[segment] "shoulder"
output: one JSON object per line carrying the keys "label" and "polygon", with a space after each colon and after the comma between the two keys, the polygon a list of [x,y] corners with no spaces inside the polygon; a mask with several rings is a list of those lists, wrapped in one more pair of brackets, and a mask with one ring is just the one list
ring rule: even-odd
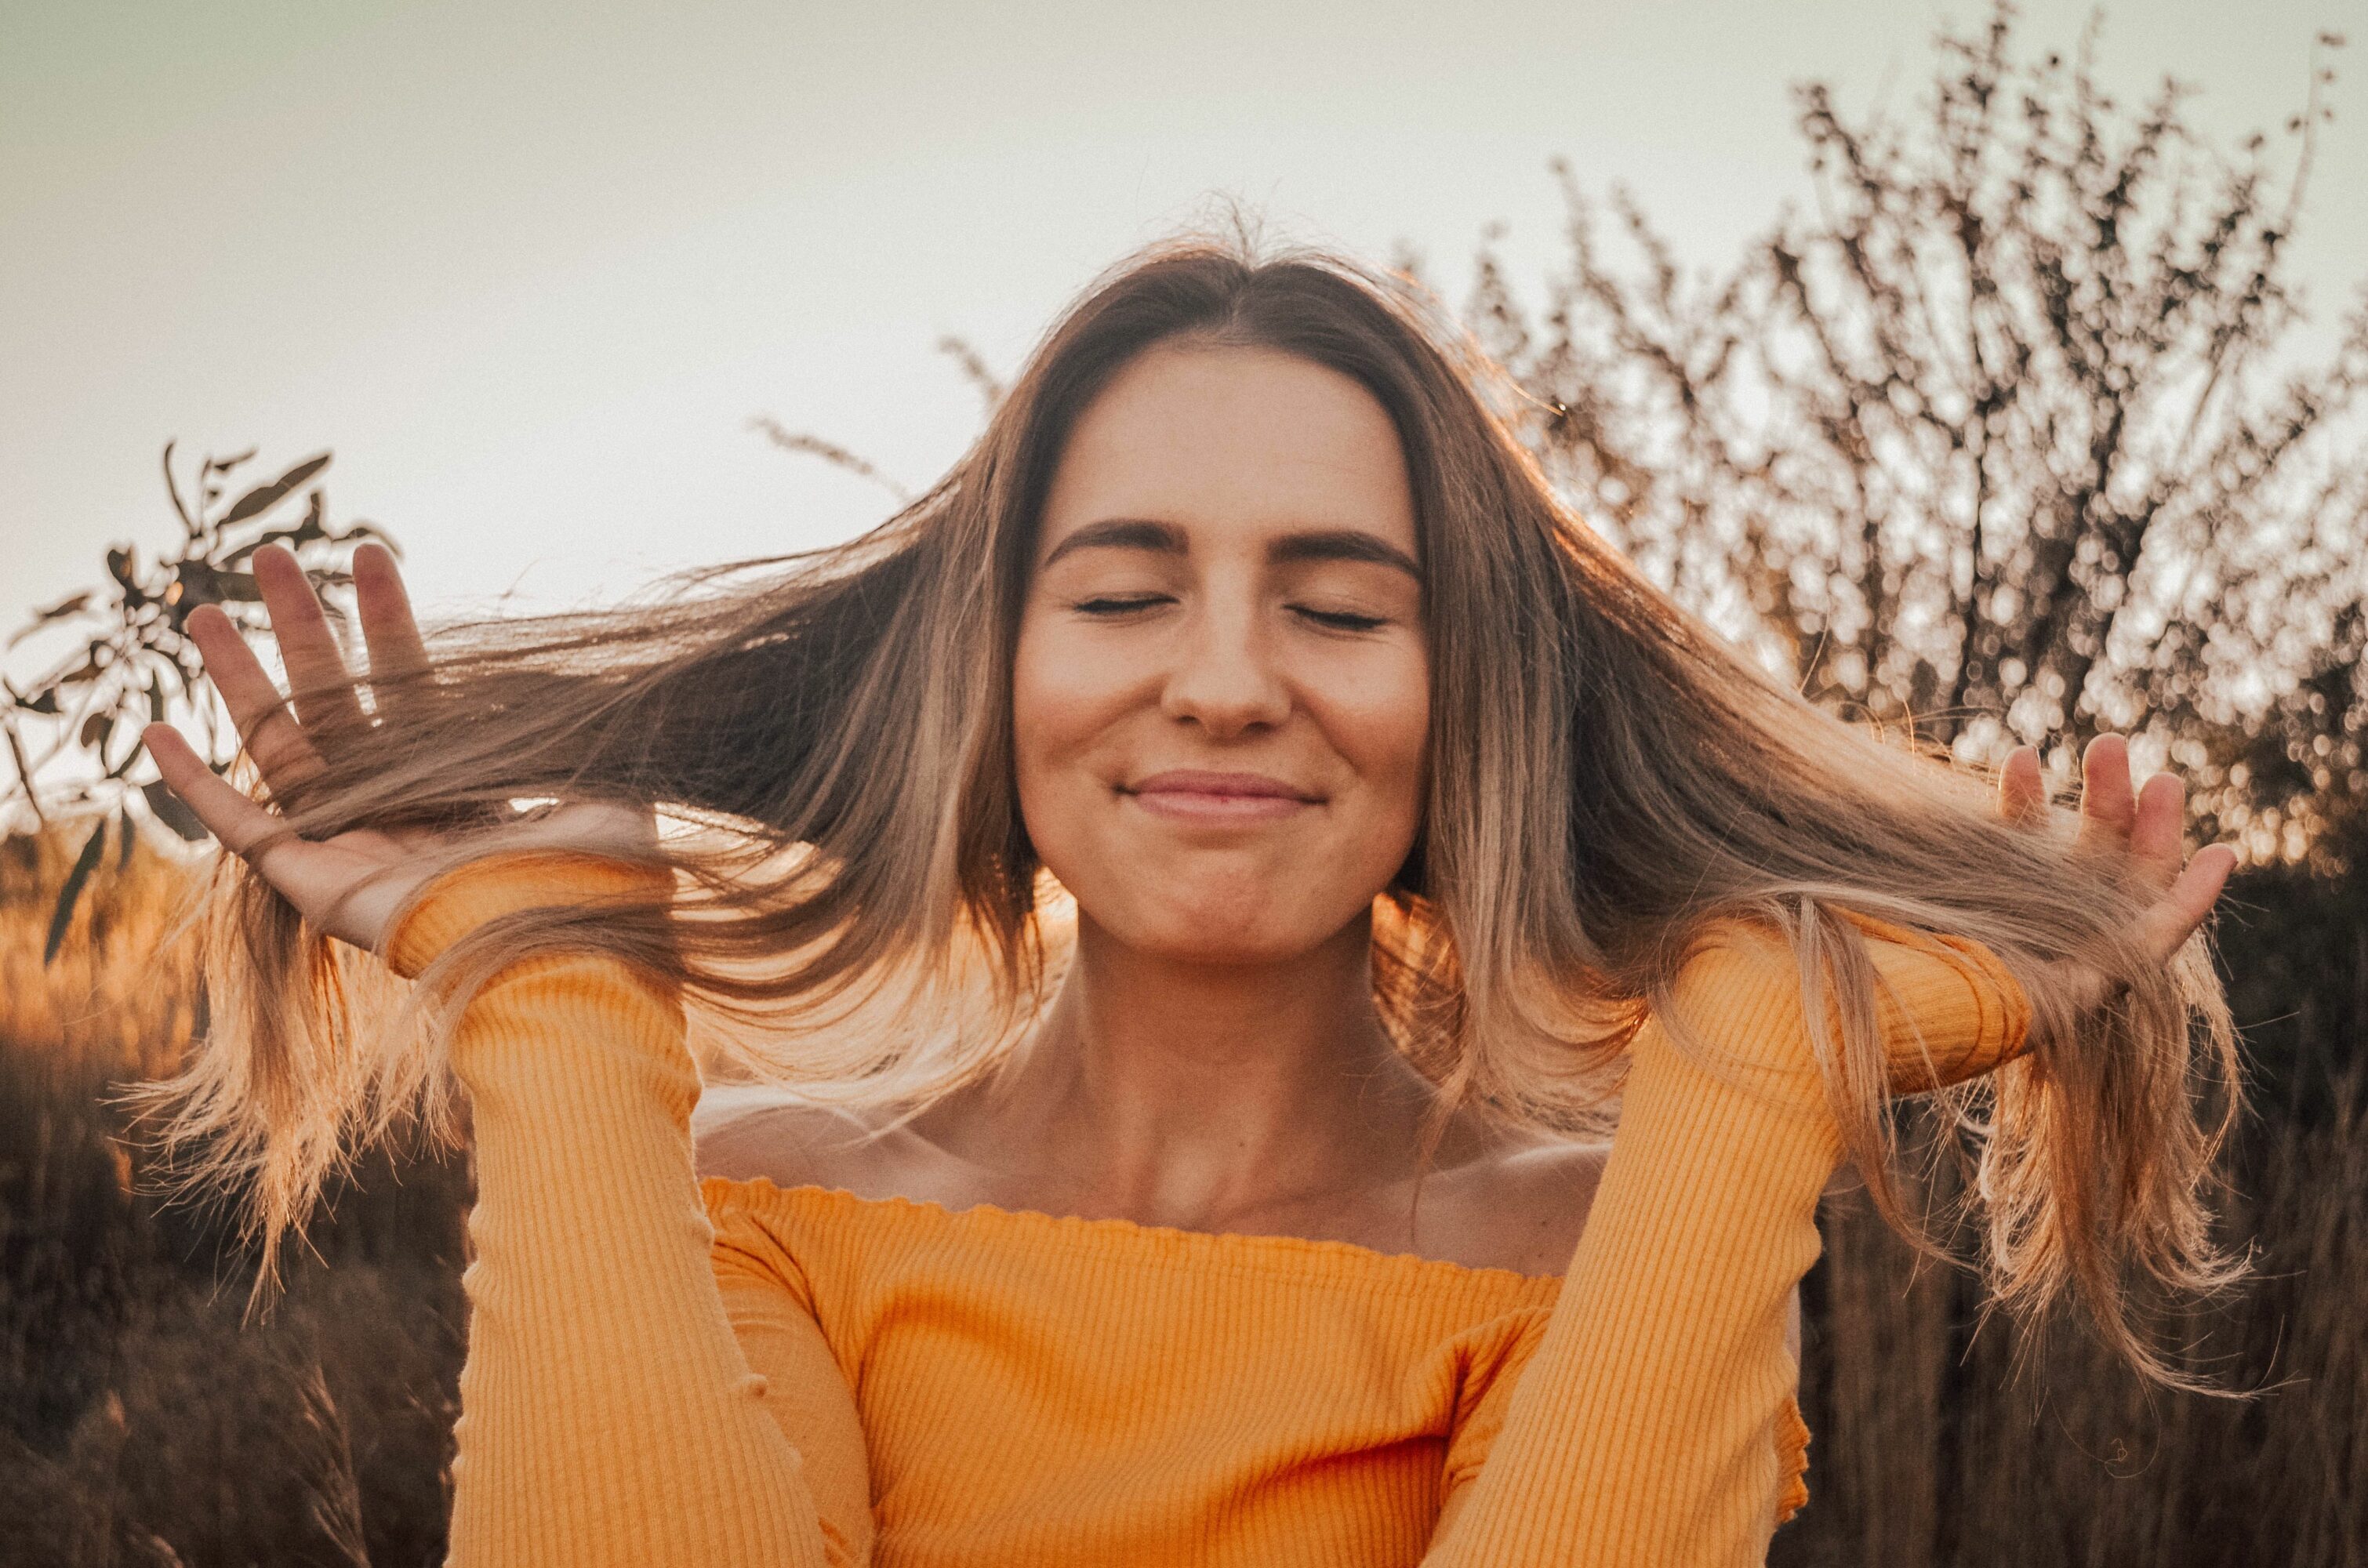
{"label": "shoulder", "polygon": [[1610,1152],[1609,1142],[1542,1138],[1523,1142],[1430,1178],[1419,1201],[1418,1227],[1438,1238],[1426,1251],[1475,1267],[1506,1268],[1534,1276],[1561,1275],[1566,1270],[1585,1227]]}
{"label": "shoulder", "polygon": [[691,1121],[697,1176],[738,1181],[767,1180],[784,1187],[810,1185],[844,1186],[849,1160],[860,1157],[872,1131],[860,1115],[840,1108],[802,1100],[767,1085],[719,1085],[705,1088]]}

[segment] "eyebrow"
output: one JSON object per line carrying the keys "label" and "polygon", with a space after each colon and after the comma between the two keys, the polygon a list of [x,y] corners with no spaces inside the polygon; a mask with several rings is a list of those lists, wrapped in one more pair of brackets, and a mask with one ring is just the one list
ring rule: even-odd
{"label": "eyebrow", "polygon": [[[1376,535],[1355,528],[1296,531],[1271,541],[1267,554],[1271,564],[1324,561],[1356,561],[1393,567],[1419,581],[1422,574],[1413,556]],[[1110,518],[1087,525],[1069,533],[1044,559],[1045,568],[1075,551],[1095,548],[1133,549],[1181,556],[1190,553],[1185,531],[1172,524],[1140,518]]]}

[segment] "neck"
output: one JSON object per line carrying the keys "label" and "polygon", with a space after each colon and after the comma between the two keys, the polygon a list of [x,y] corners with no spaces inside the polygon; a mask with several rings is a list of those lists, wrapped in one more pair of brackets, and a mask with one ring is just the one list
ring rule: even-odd
{"label": "neck", "polygon": [[1266,1206],[1396,1177],[1409,1172],[1426,1094],[1390,1040],[1372,1000],[1369,922],[1359,920],[1314,951],[1268,965],[1212,965],[1179,961],[1132,949],[1081,916],[1075,959],[1055,1003],[1015,1072],[993,1093],[995,1144],[1065,1190],[1074,1207],[1202,1229]]}

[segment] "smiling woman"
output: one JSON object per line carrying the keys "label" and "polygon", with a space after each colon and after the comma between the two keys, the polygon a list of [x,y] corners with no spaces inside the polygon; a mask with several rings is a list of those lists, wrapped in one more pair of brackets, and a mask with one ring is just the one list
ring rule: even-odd
{"label": "smiling woman", "polygon": [[[2182,854],[2178,781],[2133,788],[2118,739],[2091,746],[2078,819],[2049,805],[2028,751],[1989,782],[1819,713],[1679,609],[1556,503],[1414,301],[1341,260],[1175,244],[1128,263],[1058,324],[970,455],[910,510],[843,549],[708,574],[639,609],[418,633],[384,552],[356,562],[370,670],[347,672],[292,559],[256,560],[297,689],[285,700],[224,621],[190,618],[271,795],[267,810],[155,731],[159,766],[230,847],[209,968],[225,1026],[169,1096],[214,1176],[256,1178],[257,1224],[276,1239],[355,1135],[453,1082],[469,1096],[479,1189],[452,1534],[456,1560],[533,1563],[1748,1563],[1805,1493],[1786,1304],[1817,1252],[1816,1199],[1845,1157],[1888,1196],[1884,1109],[1896,1094],[1986,1096],[1991,1279],[2009,1304],[2040,1308],[2074,1288],[2139,1369],[2171,1381],[2128,1321],[2127,1277],[2195,1289],[2226,1277],[2200,1198],[2216,1142],[2189,1090],[2235,1068],[2228,1018],[2196,933],[2232,857]],[[777,1086],[700,1119],[686,1013],[741,1018],[726,1052]],[[416,983],[426,1035],[355,1015],[370,953]]]}

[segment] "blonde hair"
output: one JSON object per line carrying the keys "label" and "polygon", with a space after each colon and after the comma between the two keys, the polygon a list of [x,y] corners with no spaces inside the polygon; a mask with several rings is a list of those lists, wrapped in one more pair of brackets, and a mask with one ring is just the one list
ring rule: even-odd
{"label": "blonde hair", "polygon": [[[1407,290],[1332,256],[1191,241],[1159,245],[1099,280],[1051,331],[970,450],[936,486],[875,530],[840,547],[691,574],[652,600],[611,611],[445,628],[427,677],[373,691],[389,721],[324,737],[332,766],[276,802],[308,837],[368,824],[468,826],[526,797],[655,805],[677,829],[649,853],[682,879],[676,903],[520,914],[465,937],[422,978],[426,1028],[389,1028],[368,964],[322,937],[234,860],[219,872],[207,971],[216,1025],[168,1097],[202,1180],[245,1182],[268,1255],[351,1152],[417,1108],[450,1128],[441,1046],[458,999],[507,960],[552,946],[595,947],[673,975],[703,1015],[764,1024],[724,1033],[723,1057],[748,1073],[825,1095],[916,1107],[1002,1062],[1049,987],[1045,882],[1014,799],[1009,667],[1038,516],[1068,429],[1119,368],[1154,344],[1196,340],[1290,352],[1356,379],[1395,421],[1414,493],[1432,652],[1428,808],[1413,855],[1375,906],[1375,994],[1411,1060],[1440,1086],[1442,1108],[1477,1099],[1506,1119],[1563,1130],[1601,1125],[1623,1045],[1646,1009],[1667,1009],[1679,964],[1713,921],[1757,918],[1784,933],[1809,974],[1829,970],[1842,1033],[1824,1050],[1831,1106],[1885,1216],[1922,1241],[1900,1198],[1864,937],[1841,910],[1978,940],[2023,981],[2033,1007],[2032,1049],[1981,1084],[1945,1092],[1975,1142],[1991,1301],[2031,1312],[2076,1296],[2112,1346],[2149,1377],[2195,1386],[2147,1346],[2132,1286],[2209,1290],[2237,1271],[2213,1244],[2206,1196],[2216,1150],[2239,1101],[2235,1031],[2200,938],[2166,969],[2125,936],[2146,895],[2066,854],[2063,812],[2041,833],[2007,824],[1975,773],[1816,709],[1682,609],[1565,508],[1487,403],[1487,368]],[[2078,958],[2120,983],[2112,1005],[2081,1017],[2040,959]],[[2208,1125],[2192,1091],[2199,1078],[2225,1092]],[[848,1027],[885,997],[892,1028]],[[492,842],[463,835],[455,862]]]}

